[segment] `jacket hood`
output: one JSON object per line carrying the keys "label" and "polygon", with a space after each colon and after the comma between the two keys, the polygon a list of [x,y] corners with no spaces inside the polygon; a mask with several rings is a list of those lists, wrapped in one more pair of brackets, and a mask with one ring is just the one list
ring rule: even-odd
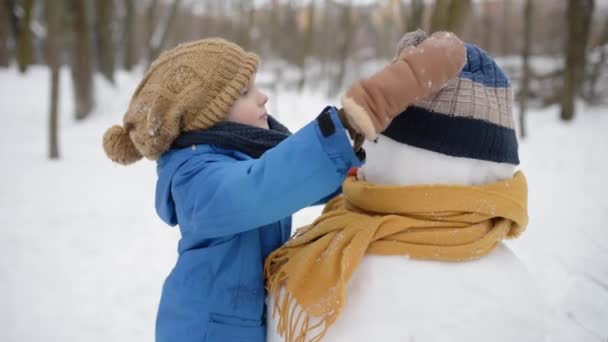
{"label": "jacket hood", "polygon": [[178,225],[178,223],[174,199],[171,190],[172,188],[173,178],[180,166],[187,160],[184,155],[180,158],[184,151],[168,151],[159,158],[157,162],[157,181],[155,195],[155,208],[158,215],[163,221],[172,226]]}

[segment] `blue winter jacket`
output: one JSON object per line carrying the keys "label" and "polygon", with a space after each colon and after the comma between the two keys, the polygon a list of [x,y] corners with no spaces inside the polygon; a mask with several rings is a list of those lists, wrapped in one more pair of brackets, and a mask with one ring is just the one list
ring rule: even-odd
{"label": "blue winter jacket", "polygon": [[156,210],[160,217],[171,226],[179,225],[181,236],[178,247],[179,256],[176,264],[164,283],[156,324],[156,342],[265,341],[265,296],[263,266],[265,258],[274,250],[287,241],[291,233],[291,215],[300,209],[323,200],[340,189],[349,168],[362,165],[351,146],[335,108],[327,107],[318,118],[257,159],[236,151],[223,149],[210,145],[199,145],[179,150],[171,150],[162,156],[157,164]]}

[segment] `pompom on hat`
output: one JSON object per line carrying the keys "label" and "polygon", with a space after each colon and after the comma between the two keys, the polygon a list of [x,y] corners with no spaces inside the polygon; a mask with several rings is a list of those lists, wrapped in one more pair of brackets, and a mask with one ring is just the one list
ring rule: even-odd
{"label": "pompom on hat", "polygon": [[144,157],[151,160],[157,160],[169,147],[181,132],[205,129],[223,120],[230,109],[257,70],[259,59],[257,55],[245,51],[235,44],[219,38],[210,38],[179,45],[163,53],[153,62],[133,94],[129,107],[123,118],[123,126],[116,125],[108,129],[103,136],[103,147],[106,154],[111,160],[124,165],[133,163]]}

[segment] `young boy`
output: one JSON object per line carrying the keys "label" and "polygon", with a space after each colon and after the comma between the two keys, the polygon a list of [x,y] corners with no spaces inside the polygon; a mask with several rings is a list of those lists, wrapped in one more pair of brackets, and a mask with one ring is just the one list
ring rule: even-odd
{"label": "young boy", "polygon": [[103,145],[106,153],[113,161],[127,165],[144,157],[157,161],[156,209],[159,216],[171,226],[179,225],[181,234],[177,263],[164,283],[156,324],[156,341],[265,341],[265,296],[263,266],[265,258],[288,239],[291,233],[291,215],[302,208],[323,201],[339,191],[349,169],[361,165],[364,160],[363,150],[350,144],[346,129],[352,137],[363,136],[372,140],[409,104],[437,90],[449,79],[458,74],[465,60],[464,46],[458,38],[448,33],[439,33],[418,47],[405,50],[396,61],[368,79],[355,83],[342,99],[344,111],[327,106],[317,118],[293,135],[265,112],[267,97],[255,87],[255,74],[259,61],[257,56],[223,39],[207,39],[181,45],[163,54],[153,63],[134,93],[122,126],[113,126],[104,134]]}

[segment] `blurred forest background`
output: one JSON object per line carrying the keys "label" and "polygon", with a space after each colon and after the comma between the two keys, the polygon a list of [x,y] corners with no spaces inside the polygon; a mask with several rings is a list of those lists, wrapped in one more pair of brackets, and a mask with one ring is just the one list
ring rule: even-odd
{"label": "blurred forest background", "polygon": [[164,50],[183,42],[214,36],[223,37],[259,54],[264,60],[263,67],[273,76],[264,80],[266,88],[284,87],[299,90],[309,87],[326,87],[328,96],[339,94],[351,79],[363,76],[368,63],[387,63],[395,52],[395,45],[403,33],[420,28],[430,32],[449,29],[466,41],[477,44],[497,58],[513,80],[519,113],[519,134],[526,136],[525,115],[527,109],[559,104],[560,118],[568,122],[576,116],[575,102],[579,99],[590,105],[598,105],[608,102],[608,7],[605,0],[386,0],[380,1],[330,0],[20,0],[2,0],[0,10],[0,67],[16,66],[25,74],[31,64],[46,65],[50,68],[49,157],[57,158],[57,100],[59,92],[59,67],[69,66],[74,89],[74,119],[85,119],[95,107],[94,73],[101,73],[108,82],[114,82],[116,71],[145,67]]}
{"label": "blurred forest background", "polygon": [[[180,43],[217,35],[235,42],[263,57],[256,83],[270,98],[266,109],[294,131],[308,123],[328,104],[339,105],[339,97],[351,83],[376,71],[391,61],[397,42],[404,32],[420,28],[428,32],[447,29],[488,51],[511,78],[515,97],[514,113],[519,136],[520,167],[528,177],[530,225],[522,237],[507,243],[531,274],[555,317],[547,315],[554,342],[608,342],[608,181],[608,111],[608,0],[81,0],[0,0],[0,107],[3,116],[0,143],[0,254],[0,342],[11,341],[152,341],[162,284],[176,262],[180,231],[167,226],[155,213],[156,166],[145,160],[126,167],[111,162],[103,151],[101,140],[107,127],[120,123],[131,96],[151,60]],[[309,224],[321,214],[321,205],[299,210],[294,216],[294,228]]]}

